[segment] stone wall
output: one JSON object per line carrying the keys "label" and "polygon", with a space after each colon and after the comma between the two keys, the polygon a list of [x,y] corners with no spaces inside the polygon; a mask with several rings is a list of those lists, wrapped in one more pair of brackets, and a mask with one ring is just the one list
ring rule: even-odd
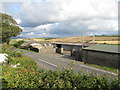
{"label": "stone wall", "polygon": [[56,48],[56,51],[54,52],[61,54],[63,54],[63,48]]}
{"label": "stone wall", "polygon": [[72,45],[62,45],[62,48],[66,51],[72,51],[70,50],[75,49],[75,51],[79,51],[80,49],[81,47],[82,49],[82,46]]}
{"label": "stone wall", "polygon": [[80,61],[82,61],[82,50],[77,51],[74,49],[72,50],[71,51],[71,56],[75,57],[75,60]]}
{"label": "stone wall", "polygon": [[101,65],[102,66],[106,66],[110,67],[119,68],[118,65],[119,61],[118,63],[119,60],[118,59],[119,55],[116,53],[103,52],[97,51],[83,50],[82,53],[82,61],[87,63]]}

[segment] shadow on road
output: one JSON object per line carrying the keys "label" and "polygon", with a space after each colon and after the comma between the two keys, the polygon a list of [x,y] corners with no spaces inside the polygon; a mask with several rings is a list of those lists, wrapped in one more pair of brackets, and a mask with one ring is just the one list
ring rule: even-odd
{"label": "shadow on road", "polygon": [[74,60],[76,58],[69,55],[63,55],[65,56],[61,56],[61,58],[66,58],[67,59]]}

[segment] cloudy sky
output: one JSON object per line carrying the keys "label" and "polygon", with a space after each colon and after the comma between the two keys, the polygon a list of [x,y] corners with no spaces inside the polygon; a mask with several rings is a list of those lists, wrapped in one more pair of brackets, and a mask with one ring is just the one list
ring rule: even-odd
{"label": "cloudy sky", "polygon": [[120,0],[2,0],[0,3],[2,6],[0,10],[0,12],[6,13],[12,16],[19,24],[19,25],[23,30],[23,31],[20,36],[21,37],[69,37],[73,36],[92,35],[111,35],[118,34],[118,1]]}

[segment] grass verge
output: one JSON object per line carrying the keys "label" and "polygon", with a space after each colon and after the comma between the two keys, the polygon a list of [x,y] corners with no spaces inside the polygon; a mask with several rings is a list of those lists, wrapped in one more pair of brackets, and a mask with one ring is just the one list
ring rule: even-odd
{"label": "grass verge", "polygon": [[88,66],[89,66],[100,69],[112,72],[117,73],[119,73],[120,69],[113,68],[109,67],[103,66],[92,64],[84,64]]}

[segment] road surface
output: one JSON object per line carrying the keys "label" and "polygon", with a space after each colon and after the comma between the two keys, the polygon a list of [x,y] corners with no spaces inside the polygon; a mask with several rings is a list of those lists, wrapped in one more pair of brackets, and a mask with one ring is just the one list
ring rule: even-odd
{"label": "road surface", "polygon": [[26,55],[33,58],[36,62],[38,66],[39,67],[46,70],[58,70],[58,68],[62,68],[60,69],[67,68],[71,68],[71,66],[75,74],[76,73],[79,71],[82,71],[84,73],[93,73],[94,75],[98,74],[99,75],[104,75],[104,74],[108,76],[113,77],[113,78],[118,77],[118,74],[116,73],[111,72],[95,68],[88,66],[79,61],[77,61],[73,60],[73,57],[71,57],[67,54],[62,55],[60,54],[54,53],[54,49],[49,47],[50,48],[46,48],[42,49],[40,53],[31,52],[31,51],[22,50],[22,51],[24,54],[25,55]]}

